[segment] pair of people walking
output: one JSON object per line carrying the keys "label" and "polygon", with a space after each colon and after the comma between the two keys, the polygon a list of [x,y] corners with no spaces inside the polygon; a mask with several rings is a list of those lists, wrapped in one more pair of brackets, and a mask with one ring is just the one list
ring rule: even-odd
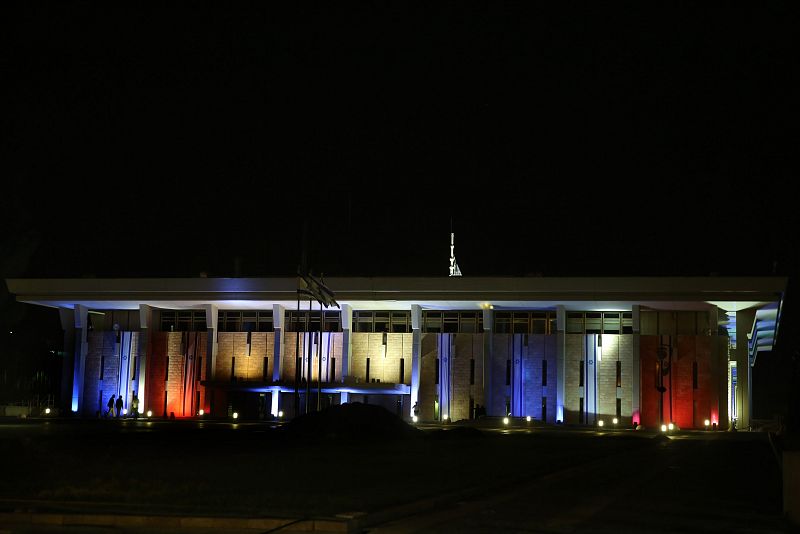
{"label": "pair of people walking", "polygon": [[107,407],[108,409],[105,415],[107,416],[119,418],[122,414],[124,405],[124,402],[121,395],[117,398],[115,394],[112,394],[107,403]]}

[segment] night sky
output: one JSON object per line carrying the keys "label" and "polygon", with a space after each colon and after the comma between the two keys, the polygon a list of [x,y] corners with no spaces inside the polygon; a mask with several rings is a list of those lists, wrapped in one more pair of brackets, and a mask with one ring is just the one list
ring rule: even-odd
{"label": "night sky", "polygon": [[638,2],[577,5],[559,11],[540,3],[424,3],[296,4],[257,2],[210,8],[192,3],[108,5],[80,2],[2,4],[0,72],[3,79],[1,277],[164,276],[292,276],[298,268],[306,226],[308,267],[327,276],[447,275],[450,224],[456,233],[456,255],[464,275],[780,275],[793,276],[797,268],[797,196],[789,192],[798,170],[798,4],[655,7]]}

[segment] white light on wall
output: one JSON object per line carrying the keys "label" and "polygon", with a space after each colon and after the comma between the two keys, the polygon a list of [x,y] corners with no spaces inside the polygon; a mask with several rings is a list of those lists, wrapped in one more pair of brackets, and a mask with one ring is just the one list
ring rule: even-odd
{"label": "white light on wall", "polygon": [[597,343],[596,358],[598,362],[603,360],[602,359],[602,334],[597,334]]}
{"label": "white light on wall", "polygon": [[674,428],[674,424],[670,422],[668,425],[668,428],[671,432]]}
{"label": "white light on wall", "polygon": [[503,420],[503,424],[508,425],[509,423],[509,419],[508,417],[504,417]]}
{"label": "white light on wall", "polygon": [[614,417],[612,420],[613,424],[616,425],[617,425],[619,421],[618,422],[618,418]]}
{"label": "white light on wall", "polygon": [[526,416],[526,421],[529,422],[531,421],[531,416]]}
{"label": "white light on wall", "polygon": [[667,425],[663,424],[661,426],[661,430],[662,432],[666,432],[667,430]]}
{"label": "white light on wall", "polygon": [[123,411],[123,415],[127,415],[128,412],[127,408],[124,408]]}
{"label": "white light on wall", "polygon": [[443,420],[446,421],[448,420],[449,416],[448,414],[444,414],[443,416]]}
{"label": "white light on wall", "polygon": [[605,426],[604,425],[604,421],[603,420],[599,420],[598,422],[598,426],[601,427]]}
{"label": "white light on wall", "polygon": [[201,416],[205,415],[204,414],[204,409],[200,409],[198,413]]}
{"label": "white light on wall", "polygon": [[709,419],[705,419],[704,424],[705,428],[706,427],[710,426],[710,421]]}

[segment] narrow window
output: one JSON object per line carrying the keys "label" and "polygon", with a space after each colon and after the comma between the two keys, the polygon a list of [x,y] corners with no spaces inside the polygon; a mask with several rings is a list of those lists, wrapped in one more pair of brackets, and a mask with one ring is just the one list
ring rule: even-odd
{"label": "narrow window", "polygon": [[404,381],[404,360],[402,357],[399,361],[399,378],[398,383],[403,383]]}
{"label": "narrow window", "polygon": [[584,422],[584,398],[580,396],[579,401],[579,421],[582,425]]}
{"label": "narrow window", "polygon": [[202,361],[202,356],[201,356],[197,358],[197,372],[196,377],[197,375],[197,380],[202,380],[202,374],[203,370]]}
{"label": "narrow window", "polygon": [[471,358],[470,363],[470,385],[474,385],[475,383],[475,360]]}
{"label": "narrow window", "polygon": [[475,409],[474,398],[470,396],[469,401],[469,418],[471,419],[475,419]]}
{"label": "narrow window", "polygon": [[100,375],[99,379],[102,380],[104,379],[104,356],[101,355],[100,362]]}
{"label": "narrow window", "polygon": [[584,381],[585,367],[584,362],[582,359],[579,363],[579,386],[582,387],[584,386]]}
{"label": "narrow window", "polygon": [[542,360],[542,386],[545,387],[547,386],[547,360]]}
{"label": "narrow window", "polygon": [[616,365],[616,387],[621,387],[621,362],[617,360]]}
{"label": "narrow window", "polygon": [[[366,382],[369,382],[370,378],[370,357],[366,358],[366,376],[365,378]],[[365,403],[366,405],[366,400]]]}
{"label": "narrow window", "polygon": [[335,357],[331,357],[331,376],[330,381],[333,382],[336,380],[336,361]]}
{"label": "narrow window", "polygon": [[[165,382],[167,382],[169,377],[170,358],[167,354],[165,361]],[[166,398],[165,400],[165,407],[166,405]],[[165,408],[165,412],[166,414],[166,410]]]}
{"label": "narrow window", "polygon": [[511,383],[511,359],[507,360],[506,373],[506,385],[510,385]]}
{"label": "narrow window", "polygon": [[692,363],[692,371],[693,389],[698,389],[698,365],[696,361]]}
{"label": "narrow window", "polygon": [[137,374],[137,364],[138,364],[136,355],[135,357],[134,355],[132,369],[131,381],[135,381],[138,375]]}
{"label": "narrow window", "polygon": [[546,422],[547,418],[547,397],[542,397],[541,406],[541,420]]}
{"label": "narrow window", "polygon": [[435,384],[439,384],[439,360],[440,359],[436,358],[435,363]]}
{"label": "narrow window", "polygon": [[264,356],[263,359],[262,380],[262,381],[267,382],[269,378],[268,375],[268,357]]}
{"label": "narrow window", "polygon": [[616,400],[616,415],[618,418],[621,417],[621,403],[622,399],[618,398]]}
{"label": "narrow window", "polygon": [[231,364],[231,381],[235,381],[235,357],[232,357]]}

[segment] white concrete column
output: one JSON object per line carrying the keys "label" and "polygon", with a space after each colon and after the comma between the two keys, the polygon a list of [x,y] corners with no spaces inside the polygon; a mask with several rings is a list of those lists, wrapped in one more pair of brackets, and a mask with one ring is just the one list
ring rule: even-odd
{"label": "white concrete column", "polygon": [[139,414],[145,413],[145,391],[147,371],[147,367],[149,359],[153,312],[151,307],[144,304],[140,304],[139,309],[139,340],[137,349],[137,369],[134,370],[136,383],[135,388],[136,394],[139,400]]}
{"label": "white concrete column", "polygon": [[413,408],[418,402],[419,394],[421,363],[421,341],[422,311],[421,306],[417,304],[412,304],[410,310],[412,326],[412,357],[411,380],[411,397],[408,415],[413,416]]}
{"label": "white concrete column", "polygon": [[497,415],[493,401],[492,373],[493,351],[493,318],[494,314],[492,308],[483,308],[483,375],[484,397],[484,406],[486,410],[486,415],[489,416]]}
{"label": "white concrete column", "polygon": [[[352,306],[348,304],[341,304],[341,322],[343,334],[341,371],[340,382],[344,382],[351,374],[352,335],[352,321],[353,313]],[[348,399],[347,393],[343,392],[340,402],[345,403]]]}
{"label": "white concrete column", "polygon": [[72,411],[80,413],[84,407],[84,387],[85,365],[86,355],[88,351],[88,310],[84,305],[75,304],[73,311],[74,326],[75,334],[73,377],[72,399],[71,406]]}
{"label": "white concrete column", "polygon": [[566,366],[565,343],[566,321],[566,313],[564,305],[558,305],[556,309],[557,326],[556,341],[556,375],[557,380],[556,405],[556,421],[564,423],[565,412],[564,408],[565,404],[565,388]]}
{"label": "white concrete column", "polygon": [[[281,380],[283,354],[285,325],[285,308],[278,304],[273,304],[273,317],[274,339],[273,367],[272,380],[276,382]],[[277,407],[273,404],[274,415],[277,415]]]}
{"label": "white concrete column", "polygon": [[[207,338],[206,361],[206,380],[210,382],[215,380],[217,352],[218,348],[217,338],[218,328],[218,307],[213,304],[205,304],[203,307],[206,313]],[[212,387],[206,386],[205,390],[206,400],[204,404],[208,406],[210,415],[218,415],[215,405],[213,391]]]}
{"label": "white concrete column", "polygon": [[641,422],[640,410],[641,404],[640,367],[640,305],[632,305],[632,330],[633,334],[632,347],[632,369],[631,373],[632,389],[631,393],[632,409],[632,421],[637,424]]}

